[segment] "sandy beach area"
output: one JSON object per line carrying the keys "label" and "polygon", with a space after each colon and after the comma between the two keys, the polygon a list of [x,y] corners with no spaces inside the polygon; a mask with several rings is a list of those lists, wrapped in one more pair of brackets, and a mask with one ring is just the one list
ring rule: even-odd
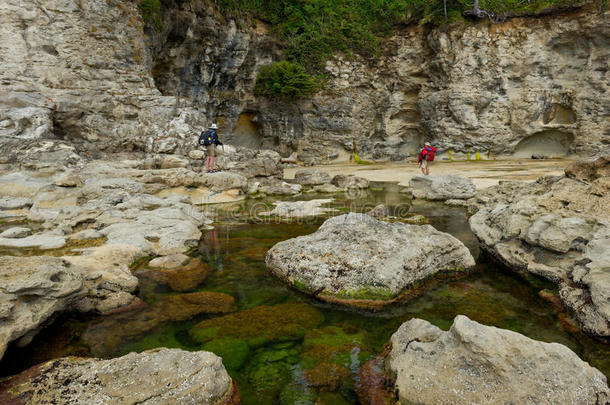
{"label": "sandy beach area", "polygon": [[[501,180],[533,181],[544,175],[560,175],[572,161],[565,159],[527,160],[499,160],[477,161],[434,161],[431,166],[431,175],[444,175],[455,174],[470,178],[478,189],[486,188],[497,184]],[[363,165],[347,163],[343,164],[312,166],[312,168],[325,172],[332,176],[339,174],[356,175],[372,181],[396,182],[400,185],[408,186],[409,180],[414,176],[422,173],[415,163],[383,163],[368,165]],[[285,169],[284,174],[285,179],[293,179],[296,172],[305,168],[300,166]]]}

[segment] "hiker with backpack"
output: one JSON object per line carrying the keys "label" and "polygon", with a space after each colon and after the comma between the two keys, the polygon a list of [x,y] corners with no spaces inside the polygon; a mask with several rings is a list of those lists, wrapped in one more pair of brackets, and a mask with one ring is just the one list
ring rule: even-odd
{"label": "hiker with backpack", "polygon": [[420,167],[424,175],[429,175],[430,173],[429,166],[429,162],[434,161],[434,156],[437,150],[436,148],[431,146],[429,142],[426,142],[424,148],[420,152],[418,158],[418,167]]}
{"label": "hiker with backpack", "polygon": [[224,145],[219,140],[217,133],[218,126],[214,122],[208,130],[202,132],[199,138],[198,144],[206,147],[206,158],[205,162],[206,168],[206,173],[213,173],[217,171],[214,168],[214,162],[216,154],[216,145]]}

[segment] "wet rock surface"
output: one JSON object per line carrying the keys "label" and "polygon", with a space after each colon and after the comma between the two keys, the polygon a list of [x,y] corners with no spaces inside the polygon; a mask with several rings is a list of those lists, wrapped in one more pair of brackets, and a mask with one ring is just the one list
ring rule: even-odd
{"label": "wet rock surface", "polygon": [[610,393],[606,378],[601,372],[579,359],[575,353],[561,344],[540,342],[511,331],[482,325],[459,314],[449,330],[444,331],[424,320],[413,319],[403,324],[391,338],[391,350],[386,360],[386,368],[395,379],[394,387],[401,404],[417,403],[422,404],[510,403],[539,404],[603,404],[608,400]]}
{"label": "wet rock surface", "polygon": [[214,405],[232,399],[235,388],[219,357],[209,352],[189,352],[176,349],[154,349],[141,353],[131,353],[125,356],[109,360],[68,357],[43,363],[0,383],[0,403],[93,403],[102,404],[119,402],[124,403],[156,404],[171,403]]}
{"label": "wet rock surface", "polygon": [[292,286],[321,298],[349,304],[359,300],[390,301],[400,295],[403,290],[442,271],[459,272],[474,266],[474,258],[462,243],[450,235],[440,232],[428,225],[421,226],[383,222],[365,214],[350,213],[329,219],[313,234],[292,239],[279,243],[269,250],[266,257],[266,264],[269,271]]}
{"label": "wet rock surface", "polygon": [[[529,184],[506,182],[486,190],[470,201],[473,210],[480,208],[470,219],[470,226],[484,248],[501,260],[504,264],[518,272],[540,276],[555,282],[559,288],[559,295],[564,304],[573,311],[585,332],[607,339],[610,335],[610,262],[607,248],[610,244],[610,184],[608,176],[586,176],[590,181],[574,179],[566,176],[546,177]],[[589,171],[593,163],[584,163],[583,166],[574,166],[569,173]],[[608,165],[607,160],[602,169],[595,170],[602,172]]]}
{"label": "wet rock surface", "polygon": [[421,198],[431,200],[469,199],[476,194],[476,188],[471,180],[467,178],[455,175],[448,175],[444,176],[416,176],[411,179],[409,183],[412,193],[415,198]]}

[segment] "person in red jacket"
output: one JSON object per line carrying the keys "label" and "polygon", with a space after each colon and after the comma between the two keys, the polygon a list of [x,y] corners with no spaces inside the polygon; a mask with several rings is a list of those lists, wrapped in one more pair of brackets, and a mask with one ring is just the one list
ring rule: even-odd
{"label": "person in red jacket", "polygon": [[424,175],[430,175],[429,166],[429,162],[434,161],[434,156],[437,150],[436,148],[431,146],[429,142],[426,142],[424,148],[420,152],[418,158],[418,167],[420,167]]}

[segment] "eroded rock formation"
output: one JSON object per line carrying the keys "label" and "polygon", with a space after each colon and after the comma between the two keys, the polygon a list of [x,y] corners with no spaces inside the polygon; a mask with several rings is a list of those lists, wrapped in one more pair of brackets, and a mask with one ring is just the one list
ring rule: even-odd
{"label": "eroded rock formation", "polygon": [[511,182],[501,182],[499,186],[491,187],[470,201],[480,208],[470,219],[470,226],[484,248],[508,266],[518,272],[540,276],[557,283],[562,302],[573,311],[585,332],[607,339],[610,335],[610,238],[610,182],[607,157],[603,157],[594,162],[576,163],[565,171],[571,176],[544,177],[533,183]]}

